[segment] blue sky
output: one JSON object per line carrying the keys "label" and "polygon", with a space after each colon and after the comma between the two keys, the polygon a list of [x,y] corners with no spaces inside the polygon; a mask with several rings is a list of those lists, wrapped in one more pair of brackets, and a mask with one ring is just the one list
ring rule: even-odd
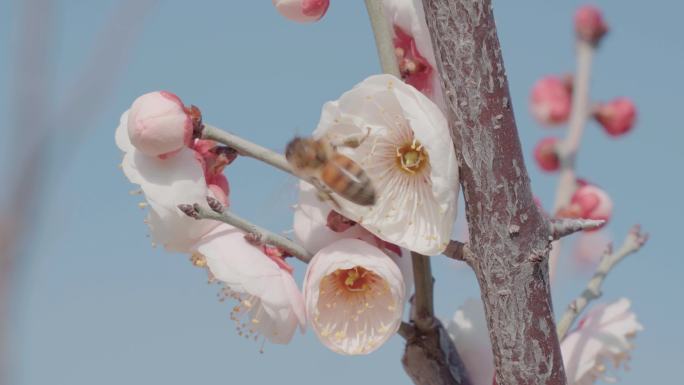
{"label": "blue sky", "polygon": [[[228,318],[229,307],[216,301],[216,287],[207,285],[204,274],[190,265],[185,256],[151,248],[132,189],[116,167],[121,157],[112,137],[120,115],[140,93],[166,88],[201,108],[206,121],[280,152],[293,134],[306,134],[316,126],[322,105],[380,69],[362,1],[333,1],[327,16],[319,24],[297,25],[280,18],[269,2],[185,2],[168,0],[153,7],[130,52],[110,98],[76,141],[66,133],[69,127],[56,127],[60,142],[58,152],[70,152],[69,161],[44,166],[51,176],[41,195],[42,213],[32,222],[15,281],[11,350],[13,384],[105,384],[269,383],[285,380],[305,384],[410,383],[399,364],[403,342],[397,337],[368,357],[342,357],[320,345],[312,332],[296,336],[289,346],[267,345],[262,355],[258,346],[237,336]],[[633,97],[639,109],[639,122],[634,132],[618,140],[609,139],[594,123],[588,126],[579,158],[579,174],[602,185],[614,199],[615,215],[607,230],[619,243],[633,223],[640,223],[653,237],[639,255],[631,256],[607,278],[604,301],[628,296],[645,330],[638,336],[630,371],[621,375],[623,385],[673,379],[683,359],[684,332],[681,326],[684,259],[679,242],[682,207],[681,201],[684,130],[681,121],[684,57],[684,44],[679,26],[683,5],[670,2],[612,1],[599,2],[612,28],[595,60],[591,94],[598,100],[621,96]],[[538,139],[553,132],[538,127],[528,112],[527,98],[532,83],[543,74],[570,72],[574,66],[571,17],[579,2],[495,1],[495,12],[520,135],[527,158]],[[120,2],[57,0],[51,65],[56,85],[49,98],[62,101],[96,45],[100,28]],[[250,159],[239,159],[228,170],[234,211],[274,231],[291,228],[290,204],[295,200],[295,181]],[[479,295],[473,274],[435,257],[436,307],[439,316],[449,318],[465,298]],[[0,3],[0,84],[12,85],[19,1]],[[579,275],[565,262],[553,294],[558,314],[586,282],[586,275]],[[0,97],[0,148],[5,176],[14,164],[6,157],[11,130],[11,87],[4,87]],[[534,164],[527,162],[535,191],[549,207],[553,198],[556,177],[540,173]]]}

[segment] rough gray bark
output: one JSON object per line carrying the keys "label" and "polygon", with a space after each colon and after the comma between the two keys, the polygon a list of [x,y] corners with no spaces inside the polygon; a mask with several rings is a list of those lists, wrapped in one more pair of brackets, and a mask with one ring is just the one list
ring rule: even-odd
{"label": "rough gray bark", "polygon": [[460,169],[470,235],[469,248],[473,256],[469,263],[475,272],[481,289],[496,366],[497,384],[543,384],[564,385],[566,381],[553,315],[548,275],[549,225],[534,203],[514,119],[504,67],[490,0],[423,0],[426,18],[436,56]]}

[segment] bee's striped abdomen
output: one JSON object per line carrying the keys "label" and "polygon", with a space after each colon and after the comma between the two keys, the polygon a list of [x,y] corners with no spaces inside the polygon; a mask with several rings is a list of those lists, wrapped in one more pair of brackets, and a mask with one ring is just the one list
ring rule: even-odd
{"label": "bee's striped abdomen", "polygon": [[357,204],[365,206],[369,206],[375,204],[375,191],[372,183],[365,171],[355,161],[344,155],[336,153],[324,167],[321,171],[321,180],[333,191],[344,198]]}

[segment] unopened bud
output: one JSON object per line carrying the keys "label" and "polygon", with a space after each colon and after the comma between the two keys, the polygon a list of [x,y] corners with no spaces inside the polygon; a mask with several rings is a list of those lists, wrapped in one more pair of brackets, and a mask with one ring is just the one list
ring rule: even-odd
{"label": "unopened bud", "polygon": [[634,104],[630,99],[622,97],[623,98],[617,98],[607,103],[599,104],[594,111],[594,117],[602,126],[607,134],[614,137],[620,136],[630,131],[635,123],[636,117],[636,108]]}
{"label": "unopened bud", "polygon": [[533,86],[530,99],[530,106],[532,114],[541,124],[548,126],[562,124],[568,120],[571,110],[571,89],[565,80],[554,76],[547,76],[537,81]]}
{"label": "unopened bud", "polygon": [[548,137],[539,141],[534,150],[534,158],[541,169],[548,172],[553,172],[558,170],[560,166],[560,162],[557,151],[558,138],[552,137]]}
{"label": "unopened bud", "polygon": [[197,118],[190,115],[179,98],[173,93],[161,91],[144,94],[137,98],[132,105],[128,117],[127,127],[131,144],[144,154],[150,156],[158,156],[162,158],[173,154],[191,143],[193,135],[194,123]]}
{"label": "unopened bud", "polygon": [[[569,205],[559,210],[556,215],[558,217],[592,219],[609,221],[612,215],[613,205],[612,200],[606,192],[594,185],[587,184],[578,188],[573,195]],[[594,231],[602,227],[603,225],[596,228],[587,231]]]}
{"label": "unopened bud", "polygon": [[329,0],[272,0],[273,4],[281,15],[291,20],[302,23],[313,22],[322,18],[326,12],[329,6]]}
{"label": "unopened bud", "polygon": [[578,39],[585,41],[593,45],[597,45],[601,39],[608,31],[608,27],[605,22],[601,11],[596,6],[586,5],[581,7],[576,11],[574,21],[576,35]]}

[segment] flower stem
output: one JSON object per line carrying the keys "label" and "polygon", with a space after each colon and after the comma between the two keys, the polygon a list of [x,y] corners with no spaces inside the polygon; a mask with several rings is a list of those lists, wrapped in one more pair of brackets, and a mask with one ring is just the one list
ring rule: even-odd
{"label": "flower stem", "polygon": [[379,58],[381,63],[382,72],[388,74],[400,77],[399,68],[396,59],[391,28],[384,13],[382,0],[365,0],[367,10],[371,23],[374,35]]}
{"label": "flower stem", "polygon": [[618,251],[614,253],[608,250],[599,264],[595,273],[580,296],[573,300],[566,311],[557,323],[557,331],[559,340],[563,340],[574,322],[591,301],[601,296],[601,287],[605,279],[612,269],[627,256],[636,252],[644,245],[649,235],[641,233],[639,226],[634,226],[626,238]]}
{"label": "flower stem", "polygon": [[[575,163],[582,136],[590,114],[589,91],[591,72],[591,65],[595,47],[585,41],[577,40],[577,66],[576,73],[573,79],[572,108],[567,136],[559,145],[557,150],[561,166],[554,204],[553,214],[568,204],[577,187],[576,182]],[[557,241],[552,244],[552,249],[549,257],[550,275],[553,280],[557,262],[561,249],[561,242]]]}

